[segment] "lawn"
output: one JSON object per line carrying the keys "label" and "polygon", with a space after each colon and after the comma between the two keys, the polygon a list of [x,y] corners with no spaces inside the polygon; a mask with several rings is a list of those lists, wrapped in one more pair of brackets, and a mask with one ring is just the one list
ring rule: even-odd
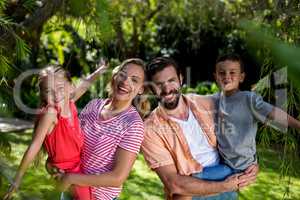
{"label": "lawn", "polygon": [[[296,168],[299,166],[299,161],[296,161],[294,167],[297,171],[289,170],[290,178],[280,178],[280,164],[281,156],[280,152],[273,149],[265,149],[259,146],[258,150],[260,158],[260,172],[256,183],[245,189],[240,192],[240,200],[251,200],[262,199],[266,200],[293,199],[293,200],[300,199],[300,169]],[[148,169],[142,155],[139,155],[138,158],[130,175],[124,186],[120,199],[123,200],[139,200],[143,199],[148,200],[159,200],[163,199],[163,187],[155,173]],[[58,199],[59,194],[54,188],[54,184],[45,170],[43,164],[42,164],[37,167],[31,167],[27,172],[23,180],[20,190],[14,199],[18,200],[25,199],[39,199],[48,200]],[[12,142],[12,149],[10,161],[6,163],[14,170],[1,170],[1,175],[5,177],[0,189],[0,195],[2,196],[7,187],[8,184],[6,176],[11,177],[19,162],[23,153],[31,138],[31,133],[21,134],[9,133],[8,136]],[[42,161],[44,164],[45,156]]]}

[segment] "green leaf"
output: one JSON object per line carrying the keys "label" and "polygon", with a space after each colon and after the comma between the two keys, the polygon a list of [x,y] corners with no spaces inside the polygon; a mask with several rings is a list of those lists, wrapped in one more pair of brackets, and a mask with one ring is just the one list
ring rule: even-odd
{"label": "green leaf", "polygon": [[22,6],[29,11],[32,12],[36,9],[37,5],[37,1],[35,0],[24,0]]}
{"label": "green leaf", "polygon": [[30,52],[30,48],[19,36],[15,35],[16,36],[15,40],[16,38],[16,49],[17,59],[20,60],[21,60],[27,57]]}
{"label": "green leaf", "polygon": [[7,57],[1,54],[0,55],[0,76],[2,77],[6,76],[5,75],[8,71],[10,67],[10,63],[11,64]]}
{"label": "green leaf", "polygon": [[7,0],[0,0],[0,11],[1,9],[0,14],[2,11],[3,10],[4,10],[7,4]]}

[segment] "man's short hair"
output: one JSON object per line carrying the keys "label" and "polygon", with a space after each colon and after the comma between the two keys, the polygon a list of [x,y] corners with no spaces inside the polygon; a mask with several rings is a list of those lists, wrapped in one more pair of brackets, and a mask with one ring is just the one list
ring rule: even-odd
{"label": "man's short hair", "polygon": [[174,67],[179,78],[181,72],[180,71],[178,64],[172,58],[166,57],[158,57],[154,59],[146,66],[146,71],[147,77],[151,80],[152,78],[156,73],[161,71],[167,67],[170,66]]}
{"label": "man's short hair", "polygon": [[218,57],[215,64],[215,71],[216,69],[217,64],[221,62],[228,61],[238,62],[240,65],[241,72],[244,72],[245,69],[244,64],[240,55],[239,54],[231,53],[227,53],[229,54],[225,54]]}

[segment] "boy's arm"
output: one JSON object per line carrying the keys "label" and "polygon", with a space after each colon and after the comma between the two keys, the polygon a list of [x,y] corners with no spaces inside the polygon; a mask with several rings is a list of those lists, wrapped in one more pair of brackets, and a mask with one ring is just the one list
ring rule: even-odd
{"label": "boy's arm", "polygon": [[77,87],[74,89],[73,94],[73,100],[76,101],[82,96],[96,79],[107,70],[108,66],[105,62],[101,60],[99,64],[98,65],[99,67],[93,73],[86,77],[81,79],[81,80]]}
{"label": "boy's arm", "polygon": [[286,128],[288,127],[300,129],[300,121],[299,121],[288,114],[284,111],[277,107],[273,107],[272,111],[267,115],[268,120],[271,120],[277,123]]}

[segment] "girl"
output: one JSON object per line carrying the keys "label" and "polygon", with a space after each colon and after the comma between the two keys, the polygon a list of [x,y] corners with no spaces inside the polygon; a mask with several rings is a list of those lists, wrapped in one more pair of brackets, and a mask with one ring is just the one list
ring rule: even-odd
{"label": "girl", "polygon": [[[133,58],[126,60],[118,67],[113,70],[113,75],[110,90],[110,97],[106,99],[93,99],[84,109],[80,115],[81,126],[84,136],[84,144],[82,158],[82,162],[83,174],[68,173],[62,174],[61,183],[62,189],[66,189],[71,185],[91,186],[92,198],[96,200],[110,200],[116,198],[121,191],[122,185],[127,178],[136,158],[138,152],[143,139],[144,131],[143,122],[135,107],[132,105],[138,97],[143,94],[145,77],[144,68],[144,64],[142,60]],[[143,108],[147,108],[147,104],[143,104]]]}
{"label": "girl", "polygon": [[[79,125],[75,103],[76,100],[83,95],[94,80],[106,70],[107,66],[103,65],[81,82],[77,88],[73,89],[70,76],[62,67],[53,65],[45,68],[39,75],[39,86],[41,97],[41,107],[35,126],[33,139],[23,157],[20,165],[13,182],[4,198],[5,200],[10,198],[20,185],[23,176],[29,165],[34,159],[40,150],[43,144],[48,154],[48,161],[59,169],[61,169],[67,172],[77,173],[81,172],[80,163],[80,156],[83,143],[83,137]],[[90,191],[89,187],[73,187],[72,190],[73,198],[77,200],[90,200]]]}

